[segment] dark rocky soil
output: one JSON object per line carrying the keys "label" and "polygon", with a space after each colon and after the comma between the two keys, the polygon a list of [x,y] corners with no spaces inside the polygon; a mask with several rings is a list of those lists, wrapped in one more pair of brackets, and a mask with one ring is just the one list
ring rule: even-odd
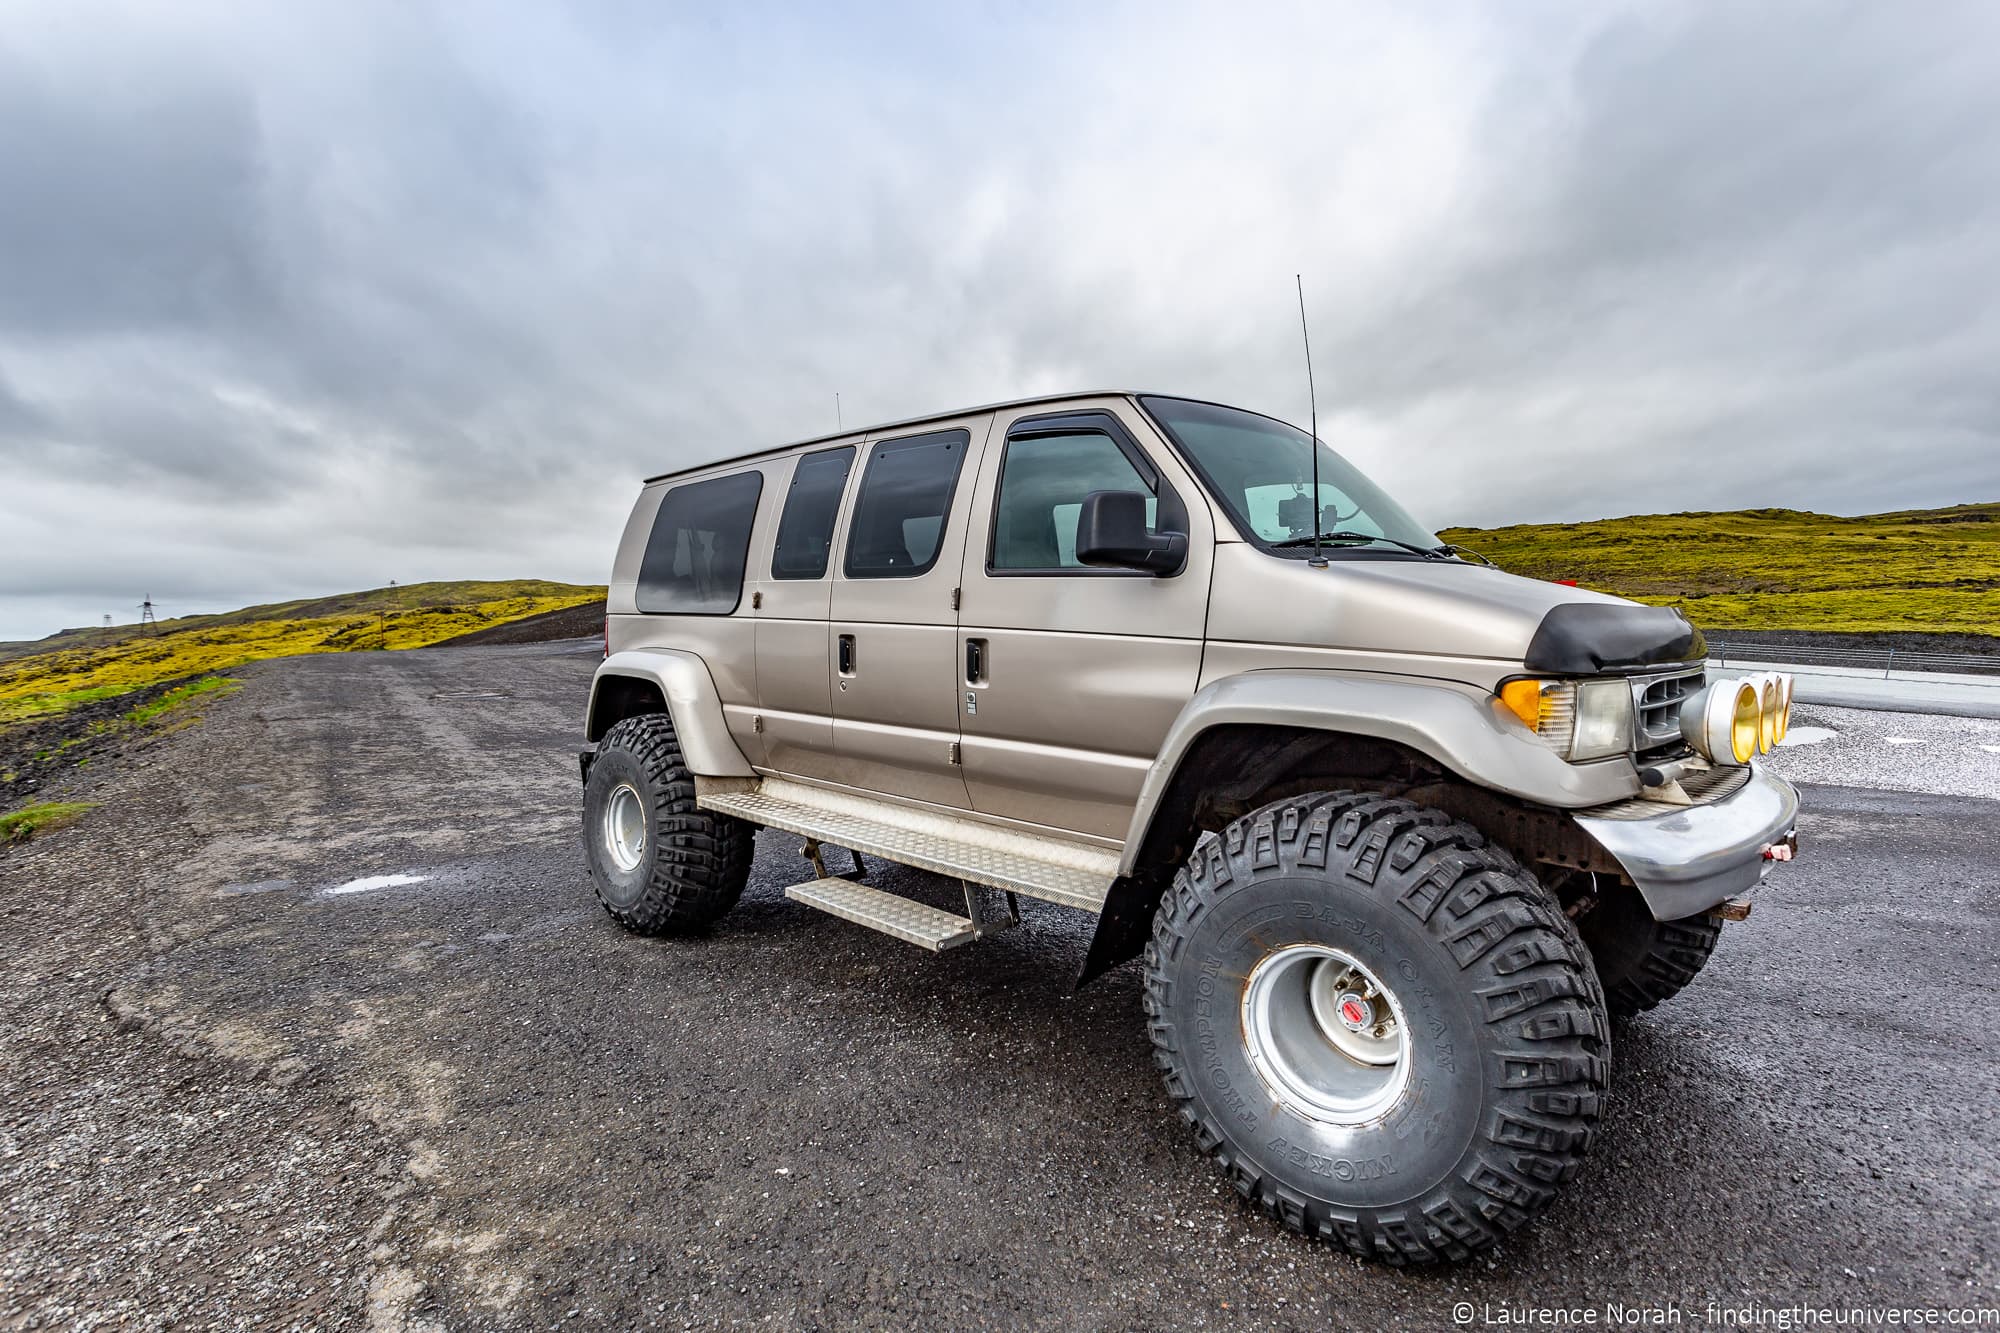
{"label": "dark rocky soil", "polygon": [[1957,633],[1883,633],[1857,634],[1802,631],[1763,631],[1715,629],[1706,632],[1711,643],[1780,645],[1835,649],[1895,650],[1901,652],[1992,655],[1996,670],[2000,670],[2000,636]]}
{"label": "dark rocky soil", "polygon": [[[2000,1005],[1995,1005],[2000,804],[1821,787],[1805,792],[1802,860],[1775,873],[1688,992],[1613,1031],[1612,1098],[1593,1152],[1552,1212],[1471,1268],[1396,1272],[1288,1234],[1242,1204],[1173,1113],[1149,1058],[1135,967],[1072,991],[1091,923],[1083,914],[1025,902],[1023,928],[939,957],[810,910],[783,896],[804,874],[795,838],[764,834],[742,904],[698,939],[642,939],[620,931],[594,902],[578,844],[577,727],[597,650],[589,643],[312,656],[256,665],[206,719],[108,765],[85,821],[0,856],[0,1328],[138,1327],[1372,1329],[1453,1327],[1455,1311],[1667,1303],[1692,1327],[1708,1305],[1993,1306],[2000,1273]],[[871,866],[875,884],[943,904],[950,886],[916,871]]]}
{"label": "dark rocky soil", "polygon": [[434,646],[458,646],[536,643],[581,638],[600,638],[603,632],[605,615],[601,601],[532,616],[490,628],[474,631]]}
{"label": "dark rocky soil", "polygon": [[[0,729],[0,813],[26,804],[69,797],[92,783],[90,771],[152,741],[162,730],[185,720],[171,713],[162,718],[160,726],[143,727],[120,725],[119,720],[131,711],[198,677],[191,676],[160,683],[128,694],[84,704],[61,715]],[[197,714],[209,701],[205,698],[188,705]]]}

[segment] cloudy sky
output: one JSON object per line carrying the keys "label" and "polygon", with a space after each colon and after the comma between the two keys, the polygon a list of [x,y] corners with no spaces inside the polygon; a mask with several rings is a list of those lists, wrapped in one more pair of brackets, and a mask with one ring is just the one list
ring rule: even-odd
{"label": "cloudy sky", "polygon": [[1849,513],[2000,498],[2000,9],[1992,4],[1453,4],[726,6],[338,3],[0,3],[0,640],[131,613],[148,592],[169,615],[424,578],[539,576],[598,582],[641,475],[834,428],[836,391],[848,425],[1060,388],[1142,386],[1219,398],[1304,421],[1292,273],[1306,274],[1325,434],[1434,526],[1771,504]]}

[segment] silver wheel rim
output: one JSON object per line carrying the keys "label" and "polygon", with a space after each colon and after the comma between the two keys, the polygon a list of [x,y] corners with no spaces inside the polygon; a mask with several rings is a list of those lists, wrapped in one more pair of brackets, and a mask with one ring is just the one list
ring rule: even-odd
{"label": "silver wheel rim", "polygon": [[1378,1119],[1399,1097],[1408,1083],[1411,1061],[1409,1030],[1399,1000],[1365,965],[1346,951],[1326,945],[1300,944],[1277,949],[1258,962],[1245,984],[1242,1024],[1252,1065],[1275,1097],[1300,1116],[1327,1123],[1353,1125]]}
{"label": "silver wheel rim", "polygon": [[631,784],[621,784],[611,793],[603,814],[603,841],[611,861],[621,872],[630,872],[639,866],[644,856],[646,843],[646,823],[644,805],[637,790]]}

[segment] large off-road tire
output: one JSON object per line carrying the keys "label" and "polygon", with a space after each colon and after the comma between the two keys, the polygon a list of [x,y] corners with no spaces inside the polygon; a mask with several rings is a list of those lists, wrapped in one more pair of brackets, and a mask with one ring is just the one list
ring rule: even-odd
{"label": "large off-road tire", "polygon": [[1655,920],[1636,888],[1620,883],[1603,892],[1577,920],[1578,930],[1591,952],[1612,1014],[1628,1018],[1671,998],[1691,982],[1711,957],[1721,934],[1722,919],[1706,914],[1668,921]]}
{"label": "large off-road tire", "polygon": [[745,885],[753,852],[754,827],[743,820],[696,809],[694,779],[686,767],[670,717],[662,713],[630,717],[614,725],[601,740],[584,789],[583,831],[586,854],[596,894],[610,915],[628,930],[647,935],[690,933],[711,925],[735,905]]}
{"label": "large off-road tire", "polygon": [[1575,1172],[1593,1136],[1609,1060],[1608,1020],[1587,955],[1555,899],[1524,868],[1470,826],[1404,800],[1342,791],[1291,798],[1254,811],[1201,843],[1161,903],[1146,957],[1145,1004],[1169,1096],[1241,1193],[1291,1228],[1387,1263],[1466,1259],[1530,1220]]}

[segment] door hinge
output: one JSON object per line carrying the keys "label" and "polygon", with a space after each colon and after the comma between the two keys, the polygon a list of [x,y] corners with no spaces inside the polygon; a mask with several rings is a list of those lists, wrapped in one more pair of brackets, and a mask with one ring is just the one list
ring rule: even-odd
{"label": "door hinge", "polygon": [[951,766],[961,766],[961,748],[959,742],[953,742],[949,744],[948,755],[948,761]]}
{"label": "door hinge", "polygon": [[754,733],[762,733],[764,730],[764,718],[760,715],[753,715],[752,725]]}
{"label": "door hinge", "polygon": [[951,596],[951,608],[955,611],[960,609],[961,597],[961,587],[954,587]]}
{"label": "door hinge", "polygon": [[751,602],[751,606],[753,610],[761,608],[762,602],[762,595],[761,591],[753,591]]}

